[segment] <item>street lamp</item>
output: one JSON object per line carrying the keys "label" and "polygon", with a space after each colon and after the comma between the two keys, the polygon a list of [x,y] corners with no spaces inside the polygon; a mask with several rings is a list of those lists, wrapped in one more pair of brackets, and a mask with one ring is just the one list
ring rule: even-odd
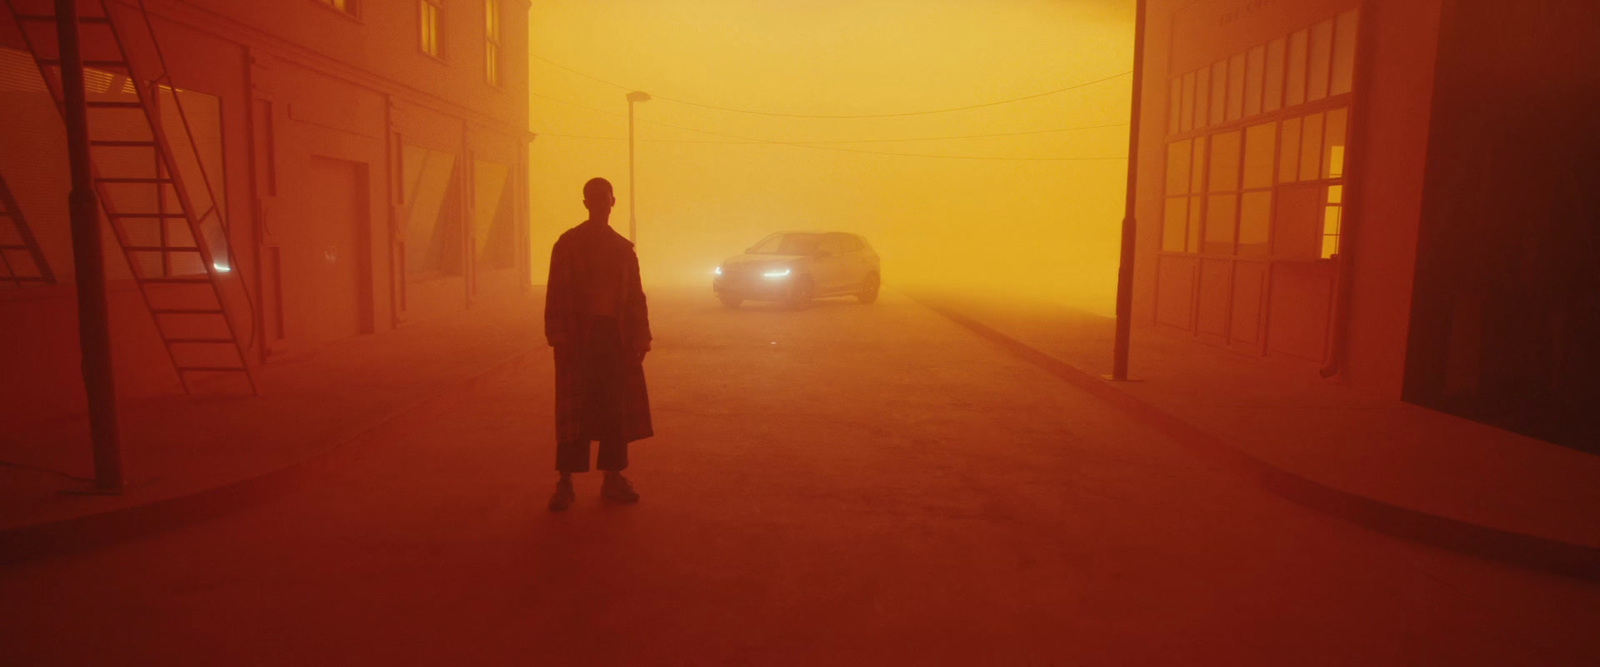
{"label": "street lamp", "polygon": [[635,151],[634,110],[635,103],[646,102],[652,100],[648,94],[638,91],[632,91],[625,96],[628,102],[628,130],[629,152],[629,240],[636,243],[636,198],[634,158]]}

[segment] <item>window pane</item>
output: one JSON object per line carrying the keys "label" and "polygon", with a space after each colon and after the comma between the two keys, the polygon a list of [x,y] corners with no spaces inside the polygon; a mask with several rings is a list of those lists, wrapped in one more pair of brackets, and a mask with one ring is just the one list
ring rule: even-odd
{"label": "window pane", "polygon": [[1245,54],[1240,53],[1233,56],[1229,61],[1228,74],[1229,78],[1228,85],[1228,98],[1226,120],[1231,121],[1238,120],[1242,115],[1245,78]]}
{"label": "window pane", "polygon": [[1237,190],[1239,177],[1241,133],[1236,131],[1214,135],[1211,144],[1209,186],[1210,192],[1224,192]]}
{"label": "window pane", "polygon": [[1167,197],[1164,215],[1162,251],[1182,252],[1186,244],[1185,234],[1188,226],[1186,216],[1188,209],[1188,197]]}
{"label": "window pane", "polygon": [[1268,235],[1270,227],[1271,203],[1271,190],[1245,193],[1241,200],[1238,240],[1238,255],[1269,255]]}
{"label": "window pane", "polygon": [[1194,147],[1192,153],[1192,167],[1190,171],[1190,186],[1188,191],[1193,194],[1202,192],[1203,179],[1205,171],[1202,167],[1206,154],[1207,141],[1205,137],[1199,137],[1194,140]]}
{"label": "window pane", "polygon": [[1327,112],[1321,174],[1321,178],[1341,178],[1344,174],[1346,145],[1348,109],[1340,108]]}
{"label": "window pane", "polygon": [[1243,187],[1247,189],[1271,187],[1273,181],[1274,160],[1276,155],[1277,128],[1274,122],[1250,127],[1246,132],[1243,174]]}
{"label": "window pane", "polygon": [[1263,111],[1269,112],[1279,109],[1282,105],[1284,62],[1286,43],[1286,39],[1280,38],[1269,43],[1266,48],[1265,77],[1263,89]]}
{"label": "window pane", "polygon": [[1327,203],[1332,204],[1342,204],[1343,185],[1328,185]]}
{"label": "window pane", "polygon": [[1323,226],[1322,233],[1326,235],[1336,235],[1340,233],[1342,206],[1331,205],[1325,207]]}
{"label": "window pane", "polygon": [[1166,193],[1169,195],[1184,194],[1188,193],[1191,141],[1181,141],[1169,144],[1167,156],[1167,188]]}
{"label": "window pane", "polygon": [[1285,183],[1296,182],[1297,178],[1299,159],[1300,138],[1303,121],[1300,117],[1283,121],[1280,145],[1279,170],[1279,183]]}
{"label": "window pane", "polygon": [[1214,125],[1223,122],[1227,90],[1227,61],[1223,60],[1214,64],[1211,69],[1211,88],[1208,120]]}
{"label": "window pane", "polygon": [[1289,107],[1306,102],[1306,66],[1308,31],[1302,30],[1290,35],[1288,44],[1287,57],[1287,68],[1286,97],[1284,106]]}
{"label": "window pane", "polygon": [[1244,115],[1248,117],[1261,113],[1262,109],[1263,85],[1265,57],[1265,47],[1257,46],[1248,52],[1246,64],[1246,75],[1244,97]]}
{"label": "window pane", "polygon": [[1335,235],[1333,236],[1325,236],[1322,238],[1321,257],[1324,259],[1330,259],[1335,257],[1338,253],[1338,247],[1339,237]]}
{"label": "window pane", "polygon": [[1299,180],[1312,180],[1320,177],[1321,156],[1324,116],[1319,113],[1305,117],[1302,133]]}
{"label": "window pane", "polygon": [[1223,194],[1221,195],[1210,195],[1207,199],[1207,208],[1204,229],[1204,238],[1201,250],[1206,254],[1232,254],[1234,237],[1238,194]]}
{"label": "window pane", "polygon": [[1171,81],[1171,86],[1169,102],[1169,134],[1175,134],[1179,132],[1182,100],[1182,77],[1174,77]]}
{"label": "window pane", "polygon": [[1194,127],[1203,128],[1218,119],[1211,118],[1208,113],[1208,102],[1210,87],[1210,68],[1202,68],[1197,72],[1196,87],[1195,118]]}
{"label": "window pane", "polygon": [[1189,210],[1187,236],[1185,251],[1191,253],[1197,253],[1199,249],[1203,198],[1199,196],[1190,196],[1189,201]]}
{"label": "window pane", "polygon": [[1335,30],[1330,95],[1337,95],[1352,92],[1354,69],[1359,21],[1357,9],[1342,13],[1338,18]]}
{"label": "window pane", "polygon": [[1180,123],[1180,131],[1188,131],[1193,128],[1194,106],[1194,73],[1192,72],[1183,76],[1182,101]]}
{"label": "window pane", "polygon": [[1317,24],[1311,31],[1310,44],[1307,99],[1312,101],[1327,97],[1330,71],[1333,30],[1332,19]]}

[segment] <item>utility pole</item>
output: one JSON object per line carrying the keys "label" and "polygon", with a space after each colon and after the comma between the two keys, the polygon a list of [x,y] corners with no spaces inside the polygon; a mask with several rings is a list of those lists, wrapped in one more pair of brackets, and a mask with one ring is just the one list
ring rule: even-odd
{"label": "utility pole", "polygon": [[115,386],[113,373],[98,200],[93,185],[91,169],[84,68],[80,40],[77,2],[73,0],[55,0],[64,117],[67,133],[71,183],[69,199],[70,222],[74,255],[82,371],[87,397],[96,486],[101,492],[120,493],[123,485]]}
{"label": "utility pole", "polygon": [[1136,245],[1136,190],[1143,75],[1147,4],[1147,0],[1137,0],[1136,11],[1131,111],[1125,208],[1125,216],[1122,222],[1120,254],[1115,311],[1116,315],[1112,381],[1128,381],[1128,363],[1131,327],[1132,285]]}
{"label": "utility pole", "polygon": [[648,94],[638,91],[634,91],[627,94],[628,110],[629,179],[629,241],[636,243],[636,205],[635,160],[635,136],[634,107],[635,103],[646,102],[652,100]]}

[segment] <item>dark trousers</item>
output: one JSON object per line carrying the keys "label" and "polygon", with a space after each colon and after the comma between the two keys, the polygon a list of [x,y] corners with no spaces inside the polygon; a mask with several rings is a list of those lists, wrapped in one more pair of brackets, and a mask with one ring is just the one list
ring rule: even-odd
{"label": "dark trousers", "polygon": [[[586,472],[590,470],[590,441],[563,442],[557,444],[556,467],[559,472],[572,473]],[[628,443],[623,441],[601,440],[599,446],[597,465],[598,469],[604,471],[622,471],[628,467]]]}

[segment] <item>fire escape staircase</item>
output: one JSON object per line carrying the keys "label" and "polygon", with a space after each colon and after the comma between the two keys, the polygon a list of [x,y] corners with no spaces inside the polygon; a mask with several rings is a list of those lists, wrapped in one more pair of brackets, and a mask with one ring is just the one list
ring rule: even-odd
{"label": "fire escape staircase", "polygon": [[4,179],[0,176],[0,287],[20,288],[33,284],[55,284],[55,278],[19,206]]}
{"label": "fire escape staircase", "polygon": [[[231,318],[226,294],[243,294],[245,309],[254,317],[242,279],[236,276],[220,201],[205,173],[201,153],[142,0],[77,0],[85,79],[93,186],[107,220],[186,393],[197,376],[234,373],[244,378],[253,394],[258,391],[239,332],[251,330]],[[60,112],[65,113],[57,21],[53,0],[4,0]]]}

